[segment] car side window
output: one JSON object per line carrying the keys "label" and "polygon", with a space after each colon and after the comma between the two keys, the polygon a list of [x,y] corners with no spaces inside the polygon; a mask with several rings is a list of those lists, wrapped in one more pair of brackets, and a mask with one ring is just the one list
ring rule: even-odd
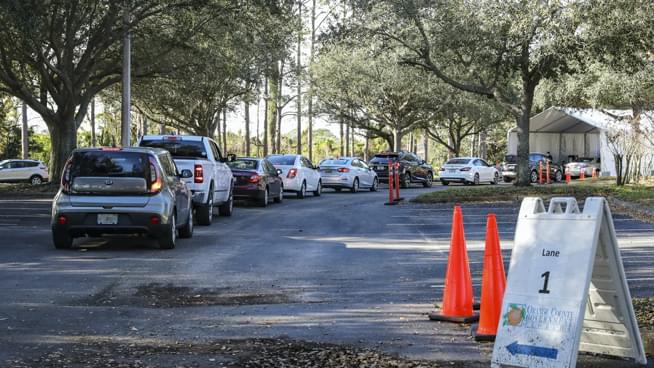
{"label": "car side window", "polygon": [[266,173],[267,173],[270,175],[276,175],[276,170],[272,164],[266,160],[264,160],[263,162],[262,160],[262,165]]}
{"label": "car side window", "polygon": [[218,146],[214,141],[209,141],[212,152],[216,161],[220,161],[223,157],[219,147]]}
{"label": "car side window", "polygon": [[163,169],[166,175],[170,177],[171,176],[175,176],[176,174],[176,170],[174,165],[171,160],[169,155],[166,154],[159,157]]}
{"label": "car side window", "polygon": [[302,157],[301,161],[303,166],[309,168],[313,168],[313,166],[309,160],[307,158],[303,157]]}
{"label": "car side window", "polygon": [[1,169],[6,169],[10,167],[10,163],[8,162],[6,163],[5,163],[1,165],[0,166]]}
{"label": "car side window", "polygon": [[481,165],[482,166],[490,167],[490,165],[485,161],[481,159],[479,160]]}
{"label": "car side window", "polygon": [[22,162],[18,161],[15,161],[10,163],[10,168],[15,168],[13,169],[19,168],[23,168],[24,166]]}

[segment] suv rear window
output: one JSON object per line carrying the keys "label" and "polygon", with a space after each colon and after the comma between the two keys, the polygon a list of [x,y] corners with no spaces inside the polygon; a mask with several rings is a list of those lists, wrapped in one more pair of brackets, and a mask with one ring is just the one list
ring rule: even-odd
{"label": "suv rear window", "polygon": [[369,161],[372,163],[386,163],[390,160],[396,161],[399,159],[399,155],[394,153],[388,153],[384,154],[377,154]]}
{"label": "suv rear window", "polygon": [[274,165],[293,165],[295,164],[296,156],[292,155],[287,155],[289,156],[284,155],[286,156],[271,156],[266,158]]}
{"label": "suv rear window", "polygon": [[136,152],[104,151],[87,151],[75,153],[72,159],[71,172],[71,178],[78,177],[136,177],[143,178],[147,180],[149,171],[149,159],[147,154]]}
{"label": "suv rear window", "polygon": [[145,147],[161,148],[169,151],[173,158],[194,158],[207,159],[207,154],[204,142],[200,141],[167,140],[146,140],[141,141],[140,146]]}

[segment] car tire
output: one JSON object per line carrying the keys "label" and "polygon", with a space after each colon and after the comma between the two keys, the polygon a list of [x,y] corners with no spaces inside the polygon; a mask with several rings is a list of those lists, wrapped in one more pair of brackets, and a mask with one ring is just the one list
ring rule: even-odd
{"label": "car tire", "polygon": [[319,179],[317,190],[313,192],[313,195],[317,197],[321,196],[322,190],[322,184],[320,180]]}
{"label": "car tire", "polygon": [[472,185],[479,185],[480,183],[480,181],[479,174],[475,174],[473,180]]}
{"label": "car tire", "polygon": [[495,173],[493,179],[490,183],[492,185],[497,185],[499,182],[499,174],[497,173]]}
{"label": "car tire", "polygon": [[530,182],[533,183],[537,183],[539,178],[538,177],[538,173],[534,170],[532,170],[530,174]]}
{"label": "car tire", "polygon": [[197,220],[198,224],[204,226],[208,226],[212,224],[213,214],[213,187],[210,188],[209,196],[207,200],[207,203],[199,206],[197,206],[196,212]]}
{"label": "car tire", "polygon": [[376,177],[373,181],[373,184],[370,189],[371,192],[376,192],[378,189],[379,182],[377,178]]}
{"label": "car tire", "polygon": [[447,186],[450,184],[448,183],[450,182],[441,180],[441,184],[445,186]]}
{"label": "car tire", "polygon": [[424,182],[423,183],[423,187],[428,188],[432,187],[433,179],[433,175],[432,173],[428,173],[426,178]]}
{"label": "car tire", "polygon": [[400,188],[408,188],[410,184],[410,174],[411,173],[407,172],[403,175],[400,175]]}
{"label": "car tire", "polygon": [[268,187],[266,187],[263,194],[263,197],[258,200],[258,203],[259,207],[265,207],[268,205],[269,197],[269,192]]}
{"label": "car tire", "polygon": [[282,203],[284,194],[283,186],[280,185],[280,189],[277,197],[274,198],[274,202],[277,203]]}
{"label": "car tire", "polygon": [[219,207],[219,215],[228,217],[232,215],[233,211],[233,206],[234,202],[233,195],[233,191],[234,190],[230,189],[229,197],[227,201],[221,205]]}
{"label": "car tire", "polygon": [[563,179],[563,175],[561,171],[556,171],[555,176],[555,181],[557,182],[561,182]]}
{"label": "car tire", "polygon": [[30,184],[34,186],[39,185],[41,185],[43,182],[43,178],[39,175],[32,175],[29,180]]}
{"label": "car tire", "polygon": [[300,189],[297,193],[297,198],[301,199],[305,198],[306,194],[306,182],[303,181]]}
{"label": "car tire", "polygon": [[184,226],[179,229],[179,237],[182,238],[190,238],[193,236],[194,226],[193,222],[194,220],[192,207],[189,211],[189,215],[187,221],[187,222]]}
{"label": "car tire", "polygon": [[74,238],[66,231],[53,229],[52,234],[53,239],[53,243],[56,249],[70,249],[72,246]]}
{"label": "car tire", "polygon": [[353,182],[351,189],[350,187],[350,192],[353,193],[354,193],[358,192],[359,186],[359,182],[358,178],[355,177],[354,181]]}
{"label": "car tire", "polygon": [[176,224],[175,215],[173,214],[170,220],[169,226],[164,230],[159,239],[159,245],[160,249],[171,249],[175,248],[176,238]]}

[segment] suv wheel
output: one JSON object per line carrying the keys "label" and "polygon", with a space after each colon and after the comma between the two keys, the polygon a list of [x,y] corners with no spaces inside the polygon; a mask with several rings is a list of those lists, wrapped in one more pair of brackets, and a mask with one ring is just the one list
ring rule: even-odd
{"label": "suv wheel", "polygon": [[266,187],[262,198],[260,198],[258,203],[260,207],[266,207],[268,203],[269,199],[269,192],[268,187]]}
{"label": "suv wheel", "polygon": [[400,175],[400,187],[403,188],[408,188],[410,184],[410,174],[411,173],[407,172],[403,175]]}
{"label": "suv wheel", "polygon": [[280,188],[278,196],[275,199],[274,197],[274,202],[277,203],[281,203],[283,200],[284,193],[283,186],[280,185]]}
{"label": "suv wheel", "polygon": [[30,184],[33,185],[39,185],[43,183],[43,180],[41,176],[39,175],[34,175],[30,177]]}
{"label": "suv wheel", "polygon": [[533,183],[537,183],[538,181],[538,174],[534,169],[530,174],[530,182]]}
{"label": "suv wheel", "polygon": [[370,189],[371,192],[375,192],[379,189],[378,188],[379,183],[377,178],[376,177],[373,181],[373,184]]}
{"label": "suv wheel", "polygon": [[503,177],[503,181],[506,183],[510,183],[514,180],[512,178],[508,177]]}
{"label": "suv wheel", "polygon": [[426,178],[424,182],[423,183],[423,187],[427,188],[432,187],[433,177],[432,173],[428,173]]}
{"label": "suv wheel", "polygon": [[73,241],[73,237],[69,235],[67,231],[61,230],[57,230],[53,229],[52,234],[53,238],[53,242],[56,249],[71,249]]}
{"label": "suv wheel", "polygon": [[358,178],[355,178],[353,182],[352,187],[350,189],[351,192],[354,193],[358,192],[359,186],[359,182]]}
{"label": "suv wheel", "polygon": [[321,196],[322,190],[322,184],[320,180],[319,179],[318,185],[316,191],[313,192],[314,196]]}
{"label": "suv wheel", "polygon": [[164,230],[159,239],[159,243],[160,249],[172,249],[175,247],[176,237],[176,230],[177,232],[176,226],[175,215],[173,214],[170,220],[169,226]]}
{"label": "suv wheel", "polygon": [[297,193],[297,197],[301,199],[306,197],[306,182],[303,182],[300,189]]}
{"label": "suv wheel", "polygon": [[193,235],[194,226],[193,222],[194,220],[193,213],[193,209],[191,208],[190,207],[187,222],[184,226],[179,229],[179,237],[182,238],[191,238]]}
{"label": "suv wheel", "polygon": [[233,212],[233,191],[231,188],[230,191],[228,201],[219,206],[219,214],[222,216],[231,216]]}

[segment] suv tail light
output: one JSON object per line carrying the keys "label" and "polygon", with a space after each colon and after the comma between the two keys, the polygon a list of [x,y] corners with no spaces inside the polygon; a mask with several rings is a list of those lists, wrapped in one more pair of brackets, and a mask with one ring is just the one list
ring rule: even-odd
{"label": "suv tail light", "polygon": [[204,179],[203,174],[203,166],[199,164],[195,164],[194,167],[194,183],[203,183]]}
{"label": "suv tail light", "polygon": [[471,169],[471,167],[463,167],[465,168],[461,168],[460,171],[470,171]]}
{"label": "suv tail light", "polygon": [[149,159],[150,165],[149,163],[150,173],[150,187],[148,191],[150,193],[156,193],[160,192],[163,185],[162,176],[158,169],[154,158],[150,157]]}
{"label": "suv tail light", "polygon": [[292,179],[296,177],[297,175],[297,169],[295,168],[290,168],[287,174],[287,178]]}
{"label": "suv tail light", "polygon": [[61,182],[61,186],[64,193],[68,193],[70,191],[71,181],[71,175],[70,170],[71,172],[72,163],[71,159],[69,159],[64,166],[63,175],[62,173]]}
{"label": "suv tail light", "polygon": [[248,182],[251,183],[255,184],[259,182],[261,180],[261,176],[257,175],[253,175],[248,178]]}
{"label": "suv tail light", "polygon": [[342,173],[346,173],[350,171],[350,169],[348,168],[339,168],[338,167],[337,172]]}

